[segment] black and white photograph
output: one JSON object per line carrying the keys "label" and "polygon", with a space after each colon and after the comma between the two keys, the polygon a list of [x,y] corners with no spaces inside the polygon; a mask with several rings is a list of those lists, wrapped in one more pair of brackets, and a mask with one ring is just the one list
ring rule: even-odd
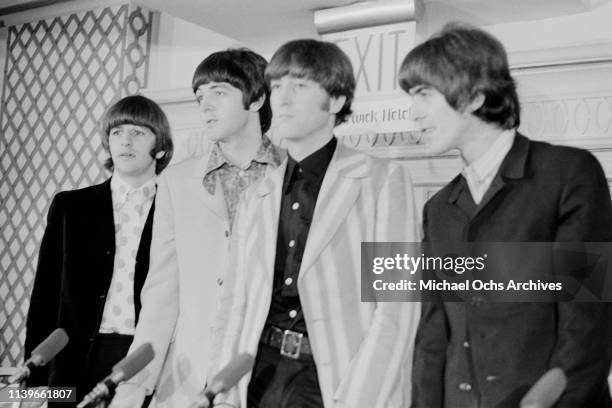
{"label": "black and white photograph", "polygon": [[0,407],[63,408],[612,408],[612,0],[0,0]]}

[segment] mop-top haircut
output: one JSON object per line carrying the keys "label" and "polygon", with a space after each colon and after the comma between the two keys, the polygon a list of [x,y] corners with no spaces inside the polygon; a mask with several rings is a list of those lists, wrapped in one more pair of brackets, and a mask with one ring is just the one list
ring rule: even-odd
{"label": "mop-top haircut", "polygon": [[463,23],[449,23],[439,32],[431,36],[428,40],[417,46],[406,56],[400,68],[399,83],[402,89],[407,92],[417,86],[430,86],[442,93],[451,107],[460,112],[481,93],[484,97],[484,103],[473,114],[485,122],[494,124],[503,129],[517,128],[520,123],[520,107],[514,80],[510,74],[506,52],[500,41],[485,31]]}
{"label": "mop-top haircut", "polygon": [[216,52],[210,55],[199,64],[195,71],[192,81],[192,87],[194,94],[200,86],[212,82],[225,82],[240,90],[242,94],[244,109],[249,109],[250,105],[265,96],[264,102],[259,110],[260,126],[263,134],[270,128],[272,116],[269,100],[269,91],[264,76],[264,71],[268,62],[260,55],[246,48],[240,48]]}
{"label": "mop-top haircut", "polygon": [[[102,121],[102,144],[105,150],[110,154],[109,145],[109,137],[111,129],[126,124],[135,125],[145,127],[152,131],[157,139],[154,147],[150,154],[156,161],[156,166],[155,171],[158,175],[169,163],[173,154],[173,145],[170,127],[167,117],[159,105],[150,99],[140,95],[133,95],[122,98],[107,110]],[[111,157],[109,157],[103,165],[112,172],[114,165]],[[162,151],[166,153],[160,158],[156,158],[156,154]]]}
{"label": "mop-top haircut", "polygon": [[336,126],[346,121],[352,113],[351,106],[356,85],[352,65],[348,57],[336,44],[312,39],[301,39],[288,42],[279,48],[272,57],[265,74],[268,86],[272,80],[279,79],[287,75],[298,78],[306,78],[317,83],[332,97],[346,97],[345,103],[336,115],[335,122]]}

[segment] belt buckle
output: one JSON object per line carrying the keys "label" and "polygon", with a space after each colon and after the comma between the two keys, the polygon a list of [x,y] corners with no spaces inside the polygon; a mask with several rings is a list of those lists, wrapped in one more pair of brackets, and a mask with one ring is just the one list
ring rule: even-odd
{"label": "belt buckle", "polygon": [[280,354],[284,356],[289,358],[298,359],[301,349],[303,334],[289,330],[284,330],[282,342],[280,350]]}

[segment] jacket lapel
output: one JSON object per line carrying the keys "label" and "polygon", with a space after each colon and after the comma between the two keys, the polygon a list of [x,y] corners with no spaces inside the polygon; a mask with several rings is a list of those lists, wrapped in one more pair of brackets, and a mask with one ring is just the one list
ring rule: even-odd
{"label": "jacket lapel", "polygon": [[471,218],[475,211],[476,205],[469,191],[466,181],[462,175],[458,175],[451,183],[453,186],[449,196],[448,202],[454,205],[460,209],[468,218]]}
{"label": "jacket lapel", "polygon": [[203,184],[203,179],[206,173],[210,152],[209,153],[202,155],[198,163],[194,166],[194,170],[187,180],[188,185],[196,197],[198,197],[213,213],[223,220],[227,220],[228,218],[227,208],[221,186],[218,180],[215,190],[215,194],[211,195],[206,189]]}
{"label": "jacket lapel", "polygon": [[149,267],[149,257],[152,234],[152,227],[155,208],[155,199],[154,199],[146,219],[141,236],[138,247],[135,267],[134,282],[133,286],[135,315],[136,322],[138,322],[139,314],[141,307],[140,293],[147,275]]}
{"label": "jacket lapel", "polygon": [[363,156],[355,154],[339,142],[324,178],[314,211],[313,219],[308,236],[300,270],[299,279],[302,279],[322,251],[328,244],[336,231],[344,221],[348,213],[353,206],[361,191],[361,179],[370,175],[370,165],[368,160],[364,160]]}
{"label": "jacket lapel", "polygon": [[454,186],[449,196],[449,202],[456,205],[471,218],[475,218],[479,213],[483,211],[494,198],[503,191],[512,187],[508,180],[517,180],[525,177],[527,157],[529,152],[529,140],[517,132],[512,147],[502,162],[501,166],[479,204],[475,204],[471,196],[465,179],[460,175],[453,180]]}
{"label": "jacket lapel", "polygon": [[287,164],[286,157],[279,166],[263,178],[262,182],[257,186],[254,199],[259,200],[254,207],[255,209],[252,215],[256,221],[255,227],[251,231],[263,232],[263,236],[255,237],[257,243],[258,253],[264,255],[259,259],[262,259],[262,270],[271,285],[273,281],[279,222],[281,198],[282,198],[282,187]]}
{"label": "jacket lapel", "polygon": [[523,178],[526,172],[526,164],[529,151],[529,140],[520,134],[516,133],[514,142],[510,150],[504,159],[497,174],[495,176],[491,184],[485,193],[482,200],[478,206],[474,215],[475,217],[499,194],[504,190],[512,187],[512,184],[506,181],[512,179],[517,180]]}
{"label": "jacket lapel", "polygon": [[487,190],[484,195],[480,203],[476,207],[476,209],[472,216],[476,217],[487,205],[495,196],[503,190],[506,185],[506,183],[499,173],[499,171],[495,176]]}
{"label": "jacket lapel", "polygon": [[110,254],[105,259],[109,260],[107,266],[100,269],[103,275],[100,277],[103,285],[108,289],[112,277],[114,265],[114,257],[116,249],[115,244],[115,224],[113,212],[112,194],[109,179],[100,185],[101,189],[96,189],[97,198],[92,202],[97,203],[101,206],[101,211],[94,211],[100,215],[95,217],[99,223],[98,227],[95,231],[99,231],[100,249]]}

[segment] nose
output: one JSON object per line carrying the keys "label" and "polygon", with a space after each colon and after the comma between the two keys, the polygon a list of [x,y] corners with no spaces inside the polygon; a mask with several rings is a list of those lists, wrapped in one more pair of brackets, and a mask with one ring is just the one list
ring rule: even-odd
{"label": "nose", "polygon": [[131,146],[133,141],[133,138],[131,132],[127,131],[123,131],[125,132],[121,132],[120,140],[120,144],[123,146]]}

